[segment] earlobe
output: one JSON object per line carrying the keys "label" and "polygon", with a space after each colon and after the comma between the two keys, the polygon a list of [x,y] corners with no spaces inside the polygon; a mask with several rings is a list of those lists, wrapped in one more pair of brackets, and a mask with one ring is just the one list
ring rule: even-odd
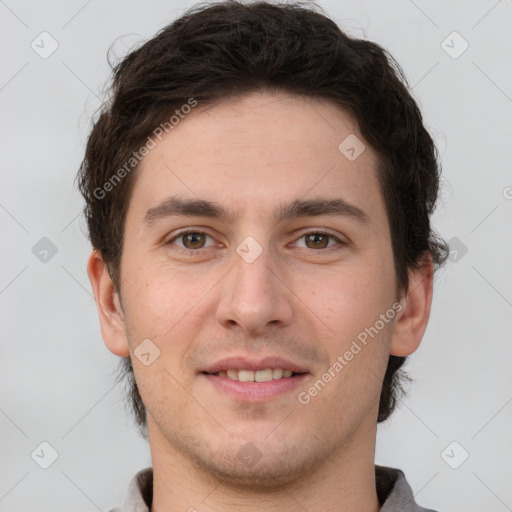
{"label": "earlobe", "polygon": [[402,308],[396,318],[390,350],[391,355],[404,357],[410,355],[419,347],[429,319],[432,299],[434,266],[431,257],[427,257],[424,261],[420,268],[409,273],[409,282],[408,289],[401,301]]}
{"label": "earlobe", "polygon": [[99,251],[93,250],[89,258],[87,268],[88,275],[92,286],[98,311],[102,336],[107,347],[111,352],[121,357],[125,357],[129,355],[129,347],[127,339],[125,321],[124,315],[119,298],[104,262]]}

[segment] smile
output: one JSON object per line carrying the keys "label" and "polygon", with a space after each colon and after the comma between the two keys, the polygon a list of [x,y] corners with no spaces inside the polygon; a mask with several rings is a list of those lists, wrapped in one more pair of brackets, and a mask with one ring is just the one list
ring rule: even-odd
{"label": "smile", "polygon": [[248,370],[229,369],[225,371],[218,371],[215,375],[228,378],[235,381],[248,382],[266,382],[279,379],[292,377],[294,373],[292,370],[277,368],[269,368],[256,371]]}
{"label": "smile", "polygon": [[213,374],[204,372],[198,375],[208,381],[208,382],[216,391],[228,396],[237,401],[242,402],[262,402],[270,400],[295,390],[299,387],[303,385],[304,380],[311,374],[307,373],[294,373],[290,370],[284,370],[280,368],[273,369],[265,369],[257,371],[232,369],[225,371],[220,371]]}

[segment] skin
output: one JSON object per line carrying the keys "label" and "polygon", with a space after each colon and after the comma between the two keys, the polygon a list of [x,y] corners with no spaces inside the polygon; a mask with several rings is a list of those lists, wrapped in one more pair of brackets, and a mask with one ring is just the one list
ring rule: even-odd
{"label": "skin", "polygon": [[[119,357],[131,356],[140,393],[148,412],[148,432],[154,472],[154,497],[151,512],[176,511],[378,511],[374,466],[378,402],[389,355],[406,356],[417,350],[428,321],[432,294],[432,265],[429,259],[411,278],[407,293],[397,294],[388,220],[376,173],[376,157],[370,146],[354,161],[349,161],[337,148],[350,133],[365,142],[350,114],[329,102],[260,91],[205,107],[197,107],[142,160],[127,214],[121,269],[121,293],[117,293],[97,250],[90,255],[88,272],[97,302],[103,338],[108,348]],[[289,358],[307,368],[309,374],[300,388],[261,403],[238,401],[219,390],[199,373],[208,364],[233,354],[259,356],[270,354]],[[144,225],[145,212],[171,196],[212,200],[240,215],[232,223],[205,217],[170,217]],[[398,300],[403,309],[306,405],[299,403],[297,393],[308,389],[346,351],[360,332],[371,326]],[[273,221],[276,205],[309,198],[341,198],[366,212],[367,224],[349,216],[320,215]],[[134,356],[134,349],[146,338],[159,347],[160,355],[147,367]],[[255,238],[263,252],[251,263],[245,262],[235,250],[247,236]],[[208,235],[191,244],[176,235],[181,228],[193,228]],[[237,455],[252,442],[260,458],[250,466]],[[335,236],[315,246],[315,237],[303,235],[309,228]]]}

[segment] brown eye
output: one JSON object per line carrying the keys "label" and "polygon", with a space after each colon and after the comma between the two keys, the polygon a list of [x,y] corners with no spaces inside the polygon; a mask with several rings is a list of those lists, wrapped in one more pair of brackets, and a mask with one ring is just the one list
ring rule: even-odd
{"label": "brown eye", "polygon": [[[304,235],[306,242],[306,246],[309,248],[318,248],[322,249],[327,247],[329,240],[329,238],[333,238],[331,236],[324,233],[310,233],[305,235]],[[311,244],[308,243],[311,242]]]}
{"label": "brown eye", "polygon": [[348,243],[329,232],[309,230],[309,232],[303,233],[298,240],[299,246],[303,249],[311,249],[318,250],[322,249],[331,250],[340,249],[347,245]]}
{"label": "brown eye", "polygon": [[211,237],[205,233],[200,231],[188,230],[190,231],[184,231],[178,234],[167,242],[166,245],[175,246],[175,249],[185,251],[196,251],[205,248],[209,247],[207,244],[207,239]]}
{"label": "brown eye", "polygon": [[203,248],[205,241],[205,233],[200,233],[193,232],[187,233],[180,235],[184,246],[188,249],[192,249]]}

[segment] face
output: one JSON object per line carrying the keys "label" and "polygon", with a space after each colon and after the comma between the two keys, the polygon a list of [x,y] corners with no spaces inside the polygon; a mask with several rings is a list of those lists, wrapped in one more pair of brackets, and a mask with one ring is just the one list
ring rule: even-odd
{"label": "face", "polygon": [[[374,437],[380,393],[398,315],[393,257],[388,222],[376,172],[376,158],[351,117],[330,102],[280,94],[256,93],[194,110],[145,157],[139,168],[127,214],[121,270],[122,320],[125,331],[106,343],[118,354],[129,350],[142,400],[146,406],[152,451],[180,454],[198,468],[242,484],[271,486],[310,471],[336,453]],[[351,134],[367,145],[357,158],[338,147]]]}

